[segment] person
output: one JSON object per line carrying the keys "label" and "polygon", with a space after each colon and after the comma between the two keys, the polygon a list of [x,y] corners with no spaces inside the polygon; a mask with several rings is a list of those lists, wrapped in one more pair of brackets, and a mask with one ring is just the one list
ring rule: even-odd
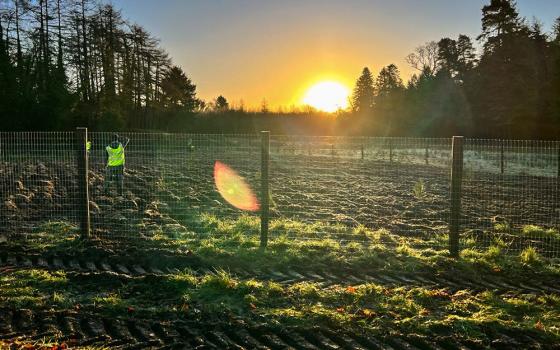
{"label": "person", "polygon": [[[123,194],[124,174],[125,160],[125,150],[130,140],[127,136],[122,139],[118,134],[114,134],[112,142],[106,147],[106,173],[104,185],[104,192],[107,193],[110,184],[116,177],[118,192],[121,197]],[[120,141],[124,141],[124,144]]]}

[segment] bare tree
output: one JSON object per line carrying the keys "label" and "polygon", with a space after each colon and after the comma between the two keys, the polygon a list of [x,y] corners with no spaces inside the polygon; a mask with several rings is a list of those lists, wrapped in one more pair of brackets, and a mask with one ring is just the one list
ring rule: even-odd
{"label": "bare tree", "polygon": [[438,69],[438,43],[434,41],[430,41],[425,44],[420,46],[415,49],[413,53],[409,54],[405,59],[408,64],[412,67],[416,69],[421,72],[426,70],[426,68],[435,73]]}

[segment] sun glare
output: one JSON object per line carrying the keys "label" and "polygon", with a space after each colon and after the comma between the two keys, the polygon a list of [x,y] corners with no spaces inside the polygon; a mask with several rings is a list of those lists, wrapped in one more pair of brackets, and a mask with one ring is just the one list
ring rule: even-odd
{"label": "sun glare", "polygon": [[303,99],[303,103],[325,112],[334,112],[340,109],[345,109],[348,105],[349,88],[337,82],[331,81],[324,81],[314,85],[307,90]]}

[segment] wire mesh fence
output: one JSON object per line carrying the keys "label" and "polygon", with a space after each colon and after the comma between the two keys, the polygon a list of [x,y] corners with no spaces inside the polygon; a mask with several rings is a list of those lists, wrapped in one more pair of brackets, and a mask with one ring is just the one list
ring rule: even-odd
{"label": "wire mesh fence", "polygon": [[[271,189],[273,201],[271,212],[274,218],[285,218],[314,224],[316,228],[311,237],[333,235],[333,229],[338,239],[357,239],[356,232],[345,230],[344,226],[365,227],[373,230],[386,229],[393,233],[416,239],[416,243],[429,242],[434,245],[434,235],[443,234],[447,230],[449,211],[449,183],[450,139],[373,138],[307,137],[278,136],[271,138]],[[336,225],[342,225],[338,231]]]}
{"label": "wire mesh fence", "polygon": [[560,238],[558,231],[560,224],[560,194],[559,189],[560,177],[560,143],[540,141],[492,140],[466,139],[464,148],[463,192],[460,225],[462,232],[462,247],[485,247],[496,245],[510,251],[519,251],[530,246],[545,254],[557,256],[560,254]]}
{"label": "wire mesh fence", "polygon": [[[261,176],[261,135],[219,135],[140,133],[122,133],[120,139],[131,139],[125,150],[126,157],[123,190],[120,194],[116,181],[108,182],[106,147],[113,141],[113,133],[90,133],[89,168],[88,179],[92,235],[102,239],[171,238],[203,235],[210,229],[220,233],[221,220],[247,220],[244,233],[258,235],[259,203],[264,202],[260,190],[264,179],[269,183],[270,238],[285,236],[292,239],[327,238],[343,241],[357,240],[366,232],[386,230],[416,245],[446,249],[450,219],[450,173],[452,161],[451,139],[342,137],[270,136],[268,179]],[[530,246],[547,255],[560,256],[559,142],[506,141],[467,139],[464,141],[460,227],[460,248],[484,249],[493,244],[517,252]],[[72,132],[54,133],[0,133],[0,237],[22,238],[38,234],[36,228],[52,222],[66,222],[77,227],[81,221],[76,137]],[[253,193],[248,197],[238,197],[245,190]]]}
{"label": "wire mesh fence", "polygon": [[90,137],[93,143],[90,153],[91,157],[90,185],[92,218],[92,230],[95,235],[109,238],[120,237],[152,237],[156,235],[164,235],[168,237],[177,237],[190,233],[201,233],[212,218],[235,218],[245,213],[228,204],[216,189],[215,182],[215,173],[218,164],[224,164],[231,168],[253,188],[256,188],[259,171],[260,140],[257,135],[224,135],[134,134],[121,134],[121,138],[129,138],[130,142],[125,150],[126,159],[123,189],[123,196],[118,195],[116,183],[107,183],[106,152],[105,148],[112,142],[113,133],[93,133]]}
{"label": "wire mesh fence", "polygon": [[74,224],[78,223],[79,219],[75,204],[78,195],[74,134],[70,132],[60,132],[46,133],[38,132],[16,133],[8,133],[2,132],[0,136],[0,201],[0,234],[26,236],[32,234],[39,223],[61,220]]}

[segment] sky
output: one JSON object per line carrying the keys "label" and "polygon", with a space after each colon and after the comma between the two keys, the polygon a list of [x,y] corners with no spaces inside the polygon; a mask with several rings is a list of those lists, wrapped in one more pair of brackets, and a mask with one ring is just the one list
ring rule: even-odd
{"label": "sky", "polygon": [[[175,64],[181,67],[197,86],[198,97],[209,101],[220,95],[224,95],[233,106],[242,103],[248,108],[259,108],[264,98],[270,108],[287,107],[300,104],[306,90],[315,83],[324,80],[335,80],[351,88],[364,67],[368,66],[376,75],[382,67],[393,63],[398,66],[405,82],[415,71],[407,65],[404,58],[418,46],[428,41],[465,34],[474,39],[481,31],[481,8],[490,0],[241,0],[109,0],[121,10],[124,18],[141,25],[161,41],[161,46],[168,51]],[[542,22],[546,31],[550,31],[554,19],[560,16],[560,0],[517,0],[520,15],[530,20],[535,16]]]}

